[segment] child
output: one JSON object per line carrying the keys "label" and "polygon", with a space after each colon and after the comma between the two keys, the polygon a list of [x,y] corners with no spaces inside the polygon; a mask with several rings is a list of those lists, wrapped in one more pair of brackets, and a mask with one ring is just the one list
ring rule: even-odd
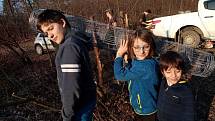
{"label": "child", "polygon": [[[155,121],[155,115],[157,111],[157,100],[159,84],[159,67],[158,63],[153,57],[155,53],[155,46],[153,37],[152,33],[151,33],[147,31],[137,30],[131,37],[129,42],[124,40],[121,41],[120,46],[117,52],[114,64],[114,74],[116,79],[119,80],[123,80],[128,81],[129,85],[128,87],[130,95],[130,102],[132,106],[138,117],[141,115],[142,119],[140,119],[144,121],[146,120]],[[127,51],[131,56],[131,62],[127,64],[124,68],[123,63],[123,56]]]}
{"label": "child", "polygon": [[144,11],[141,16],[140,21],[139,19],[140,25],[143,29],[144,28],[148,29],[150,24],[150,22],[149,15],[153,13],[150,11],[152,10],[148,9]]}
{"label": "child", "polygon": [[187,69],[184,67],[186,67],[183,59],[178,53],[171,51],[167,51],[165,54],[161,55],[160,60],[160,69],[162,73],[165,78],[161,83],[158,100],[158,120],[161,121],[194,121],[194,98],[191,89],[188,84],[187,81],[183,80],[182,77],[185,73]]}
{"label": "child", "polygon": [[55,43],[59,44],[59,48],[56,57],[55,61],[57,72],[58,84],[61,96],[62,106],[62,113],[63,121],[92,121],[93,112],[96,102],[96,86],[93,78],[88,50],[87,47],[87,39],[84,34],[78,33],[71,30],[70,25],[64,15],[60,12],[56,10],[47,9],[40,14],[38,16],[37,28],[41,31],[47,34],[48,37]]}
{"label": "child", "polygon": [[113,10],[109,9],[108,8],[105,12],[106,16],[108,20],[109,27],[111,28],[112,27],[116,27],[117,26],[117,22],[115,17],[113,15]]}

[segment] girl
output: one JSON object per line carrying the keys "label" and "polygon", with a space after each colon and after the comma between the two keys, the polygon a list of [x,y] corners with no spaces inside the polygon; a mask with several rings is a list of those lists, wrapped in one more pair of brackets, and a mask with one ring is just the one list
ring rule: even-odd
{"label": "girl", "polygon": [[[159,70],[157,61],[152,57],[155,55],[155,46],[153,36],[151,32],[141,30],[137,30],[131,37],[128,41],[122,40],[120,44],[120,46],[117,52],[114,64],[114,74],[116,79],[119,80],[123,80],[128,81],[129,85],[128,87],[130,95],[130,102],[132,106],[138,117],[141,115],[141,120],[154,121],[155,121],[155,114],[157,111],[157,101],[158,89],[160,81],[159,76]],[[131,57],[131,62],[130,62],[124,66],[123,65],[123,56],[128,50],[128,53]]]}
{"label": "girl", "polygon": [[165,54],[161,55],[160,60],[160,68],[162,73],[165,78],[166,79],[162,81],[160,88],[158,100],[158,117],[159,121],[194,121],[194,99],[191,88],[190,87],[188,83],[182,79],[182,76],[184,76],[186,71],[184,70],[190,70],[186,68],[190,66],[185,65],[184,61],[185,61],[179,54],[173,51],[167,51]]}

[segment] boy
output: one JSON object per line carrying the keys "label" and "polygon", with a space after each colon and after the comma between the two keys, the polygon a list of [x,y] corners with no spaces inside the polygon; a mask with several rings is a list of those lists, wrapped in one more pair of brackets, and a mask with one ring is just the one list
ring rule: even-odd
{"label": "boy", "polygon": [[89,60],[90,60],[88,51],[87,46],[87,41],[85,37],[84,39],[84,34],[78,33],[71,30],[70,25],[65,16],[60,12],[56,10],[46,9],[42,13],[38,15],[37,29],[47,34],[50,39],[55,43],[59,44],[59,48],[56,56],[55,61],[57,72],[58,84],[61,96],[62,106],[62,113],[63,121],[91,121],[96,102],[96,86],[93,77],[91,67]]}
{"label": "boy", "polygon": [[190,87],[189,86],[188,82],[182,79],[182,75],[186,73],[185,69],[186,70],[184,61],[182,57],[177,53],[172,51],[168,51],[160,57],[160,69],[162,73],[165,78],[165,80],[163,80],[161,84],[160,89],[158,100],[158,120],[161,121],[194,121],[194,98]]}

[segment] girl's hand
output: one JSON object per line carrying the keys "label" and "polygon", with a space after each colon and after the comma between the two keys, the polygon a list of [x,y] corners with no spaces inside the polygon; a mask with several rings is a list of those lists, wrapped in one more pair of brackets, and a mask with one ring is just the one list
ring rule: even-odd
{"label": "girl's hand", "polygon": [[120,45],[118,49],[116,57],[121,57],[127,52],[128,48],[128,41],[126,40],[121,40],[120,43]]}

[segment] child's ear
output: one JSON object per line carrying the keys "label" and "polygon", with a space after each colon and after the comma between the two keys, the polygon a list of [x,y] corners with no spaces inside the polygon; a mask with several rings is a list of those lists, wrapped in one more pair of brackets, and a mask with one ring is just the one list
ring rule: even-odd
{"label": "child's ear", "polygon": [[66,26],[66,21],[63,19],[61,19],[63,28],[67,27]]}
{"label": "child's ear", "polygon": [[161,74],[164,75],[163,70],[160,70]]}

